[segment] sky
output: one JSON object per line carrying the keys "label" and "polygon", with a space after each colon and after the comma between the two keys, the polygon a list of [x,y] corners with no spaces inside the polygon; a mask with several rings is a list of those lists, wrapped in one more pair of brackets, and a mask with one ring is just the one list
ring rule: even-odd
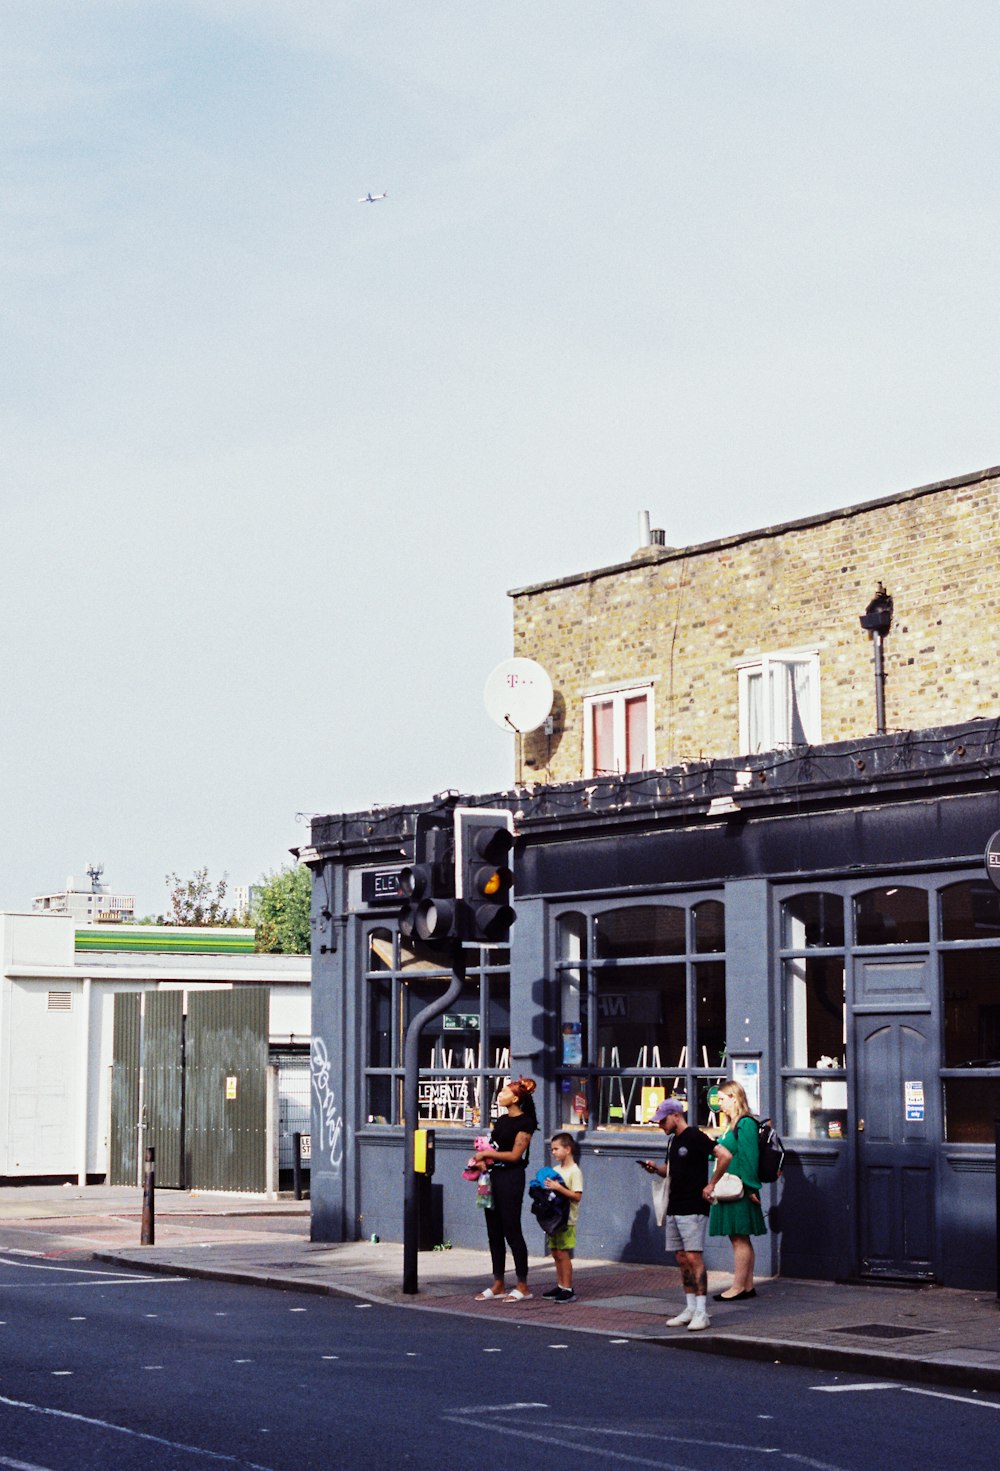
{"label": "sky", "polygon": [[169,872],[256,883],[308,840],[308,816],[510,786],[513,742],[484,712],[483,683],[512,647],[510,589],[627,559],[636,548],[641,510],[679,547],[875,498],[1000,463],[998,330],[1000,211],[1000,6],[974,0],[291,0],[5,0],[0,9],[0,908],[18,909],[99,861],[113,890],[135,894],[140,914],[164,910]]}

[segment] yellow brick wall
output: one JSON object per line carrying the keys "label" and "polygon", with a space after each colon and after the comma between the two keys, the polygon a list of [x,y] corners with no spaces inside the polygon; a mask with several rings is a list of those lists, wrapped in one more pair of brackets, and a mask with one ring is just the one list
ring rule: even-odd
{"label": "yellow brick wall", "polygon": [[893,629],[884,641],[886,726],[890,730],[927,728],[1000,713],[996,583],[1000,574],[1000,472],[992,471],[817,518],[679,551],[655,549],[625,566],[514,592],[514,654],[540,661],[551,675],[556,693],[553,736],[538,732],[523,737],[519,777],[549,781],[573,780],[583,775],[583,697],[598,688],[655,677],[656,766],[739,754],[737,661],[763,653],[816,645],[819,653],[823,742],[871,735],[876,729],[873,644],[858,622],[881,580],[894,601]]}

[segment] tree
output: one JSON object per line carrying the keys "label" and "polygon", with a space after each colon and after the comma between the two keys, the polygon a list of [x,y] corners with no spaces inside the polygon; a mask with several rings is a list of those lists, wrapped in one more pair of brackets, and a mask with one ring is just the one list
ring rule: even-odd
{"label": "tree", "polygon": [[296,954],[310,953],[311,929],[310,925],[311,879],[309,871],[305,866],[293,866],[265,876],[261,890],[254,896],[253,917],[256,928],[255,947],[257,952]]}
{"label": "tree", "polygon": [[209,879],[207,866],[195,871],[192,878],[182,881],[176,873],[167,875],[165,880],[170,890],[170,914],[165,919],[165,923],[184,927],[201,926],[237,927],[248,923],[246,915],[225,907],[224,901],[227,890],[227,874],[213,884]]}

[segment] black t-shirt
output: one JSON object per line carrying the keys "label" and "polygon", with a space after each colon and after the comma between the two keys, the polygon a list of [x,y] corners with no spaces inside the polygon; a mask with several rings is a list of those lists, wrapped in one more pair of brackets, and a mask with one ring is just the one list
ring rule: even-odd
{"label": "black t-shirt", "polygon": [[668,1210],[670,1215],[684,1215],[709,1214],[710,1204],[701,1196],[708,1179],[708,1162],[713,1157],[714,1142],[697,1127],[688,1125],[683,1131],[671,1136],[666,1158],[670,1168],[670,1189]]}
{"label": "black t-shirt", "polygon": [[[514,1148],[516,1137],[519,1133],[532,1134],[538,1127],[537,1123],[523,1113],[517,1116],[503,1114],[497,1119],[491,1131],[490,1142],[491,1147],[502,1152],[508,1152]],[[491,1167],[497,1169],[518,1168],[523,1169],[527,1167],[529,1150],[526,1149],[520,1159],[513,1163],[506,1161],[495,1161]]]}

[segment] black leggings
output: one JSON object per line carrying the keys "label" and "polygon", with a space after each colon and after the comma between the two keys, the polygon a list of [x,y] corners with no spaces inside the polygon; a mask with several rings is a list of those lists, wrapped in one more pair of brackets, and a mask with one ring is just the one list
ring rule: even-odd
{"label": "black leggings", "polygon": [[504,1280],[506,1266],[505,1242],[510,1246],[517,1282],[525,1282],[528,1270],[528,1251],[521,1228],[521,1213],[525,1184],[525,1168],[516,1167],[491,1170],[491,1176],[493,1207],[484,1212],[486,1220],[493,1272],[496,1280]]}

